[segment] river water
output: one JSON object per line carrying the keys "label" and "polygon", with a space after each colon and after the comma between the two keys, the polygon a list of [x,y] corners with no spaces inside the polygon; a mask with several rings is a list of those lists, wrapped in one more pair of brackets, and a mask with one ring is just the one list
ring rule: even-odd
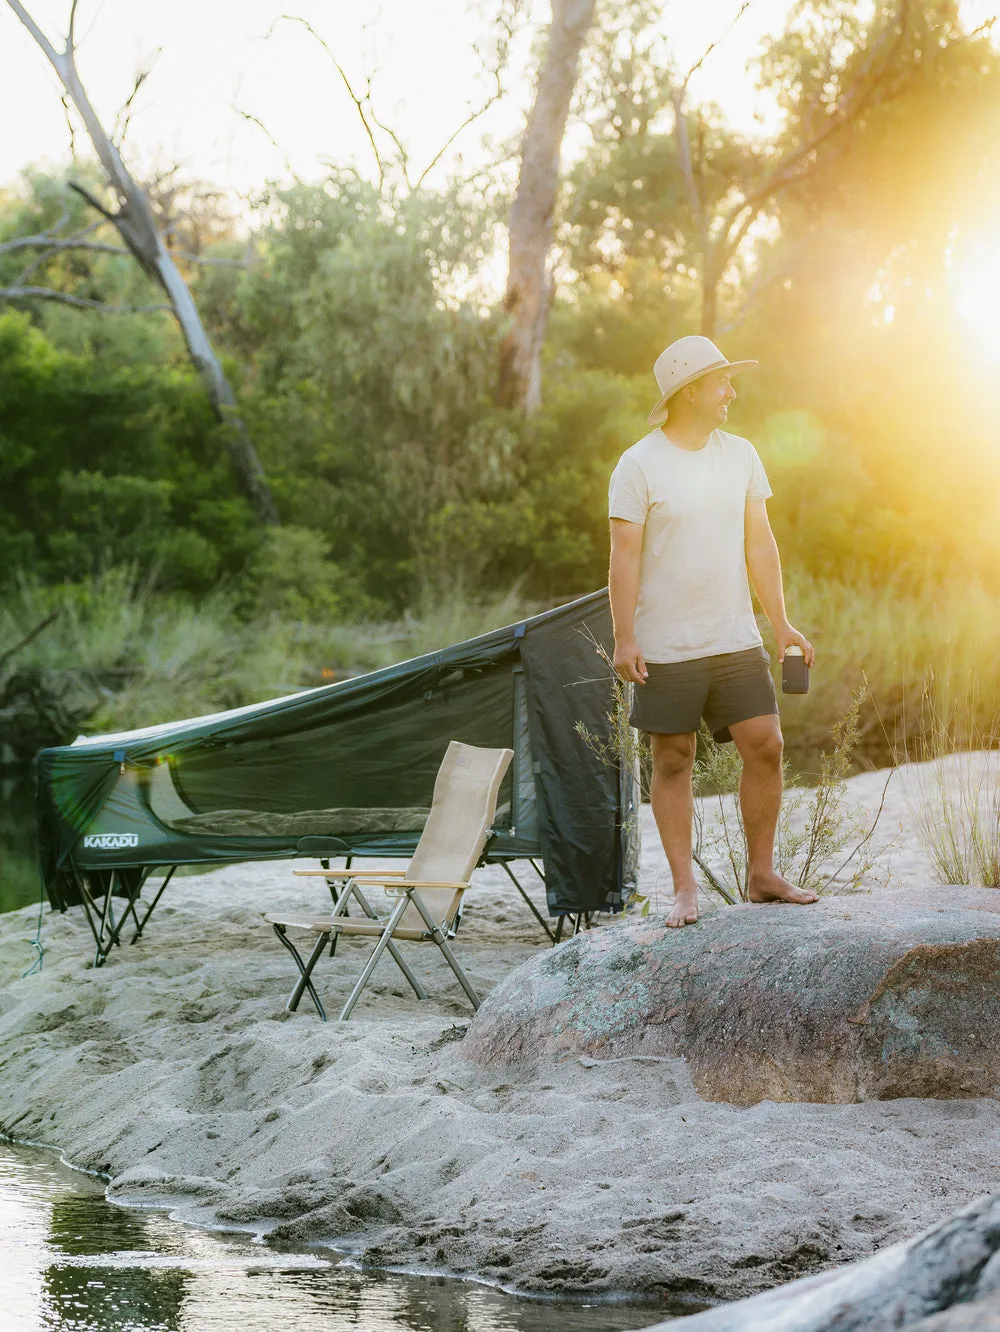
{"label": "river water", "polygon": [[667,1316],[663,1308],[623,1303],[574,1303],[520,1299],[487,1287],[445,1278],[408,1276],[357,1270],[332,1251],[278,1252],[249,1236],[201,1230],[172,1221],[161,1211],[120,1207],[105,1200],[103,1181],[63,1167],[53,1153],[0,1142],[0,1327],[5,1332],[236,1332],[347,1332],[614,1332],[645,1327]]}

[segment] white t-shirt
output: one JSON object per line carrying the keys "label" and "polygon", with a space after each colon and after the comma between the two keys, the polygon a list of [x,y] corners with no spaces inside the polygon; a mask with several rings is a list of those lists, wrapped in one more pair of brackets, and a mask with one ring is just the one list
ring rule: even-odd
{"label": "white t-shirt", "polygon": [[752,610],[746,565],[744,521],[746,500],[764,500],[772,494],[761,460],[751,442],[721,430],[714,430],[702,450],[687,450],[672,444],[659,427],[624,452],[612,476],[609,491],[609,516],[645,525],[634,633],[647,662],[666,663],[743,650],[762,643]]}

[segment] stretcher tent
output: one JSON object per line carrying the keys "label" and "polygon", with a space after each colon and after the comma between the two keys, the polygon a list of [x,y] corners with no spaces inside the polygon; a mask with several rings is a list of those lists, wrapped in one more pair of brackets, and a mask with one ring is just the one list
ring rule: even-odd
{"label": "stretcher tent", "polygon": [[486,859],[507,865],[518,860],[542,861],[548,911],[554,917],[618,909],[638,880],[637,788],[634,773],[599,760],[574,729],[580,721],[606,744],[611,742],[612,693],[608,671],[594,644],[611,645],[611,624],[606,590],[502,629],[360,677],[235,710],[118,734],[79,738],[73,745],[44,749],[37,757],[40,870],[50,903],[60,911],[78,902],[110,913],[113,893],[134,901],[153,869],[272,858],[412,855],[430,805],[435,776],[449,740],[515,752],[501,791]]}

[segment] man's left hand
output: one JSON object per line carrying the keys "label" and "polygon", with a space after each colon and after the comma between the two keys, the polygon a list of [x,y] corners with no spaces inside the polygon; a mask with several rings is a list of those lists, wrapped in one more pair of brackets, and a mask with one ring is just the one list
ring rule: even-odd
{"label": "man's left hand", "polygon": [[811,668],[814,664],[815,656],[814,648],[804,635],[788,623],[775,629],[775,636],[779,663],[783,661],[787,648],[794,645],[801,647],[804,654],[806,665]]}

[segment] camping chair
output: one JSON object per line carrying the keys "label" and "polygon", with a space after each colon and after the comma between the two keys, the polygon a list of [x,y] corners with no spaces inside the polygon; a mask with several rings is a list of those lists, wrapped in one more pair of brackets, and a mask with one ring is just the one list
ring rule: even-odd
{"label": "camping chair", "polygon": [[[326,1014],[311,980],[312,972],[332,935],[331,956],[340,935],[377,938],[376,945],[340,1014],[340,1021],[347,1021],[383,953],[388,951],[419,999],[428,997],[398,949],[396,941],[435,942],[476,1010],[480,1000],[449,946],[458,924],[464,892],[490,838],[500,785],[514,753],[508,749],[484,749],[451,741],[436,777],[431,810],[409,865],[405,870],[316,870],[294,871],[298,876],[342,880],[344,885],[331,917],[307,920],[265,915],[280,942],[292,955],[301,974],[285,1007],[293,1012],[307,989],[322,1021]],[[362,887],[380,886],[397,899],[388,915],[380,917],[363,893]],[[305,961],[286,934],[289,928],[306,930],[319,937]],[[348,905],[355,899],[368,919],[347,918]]]}

